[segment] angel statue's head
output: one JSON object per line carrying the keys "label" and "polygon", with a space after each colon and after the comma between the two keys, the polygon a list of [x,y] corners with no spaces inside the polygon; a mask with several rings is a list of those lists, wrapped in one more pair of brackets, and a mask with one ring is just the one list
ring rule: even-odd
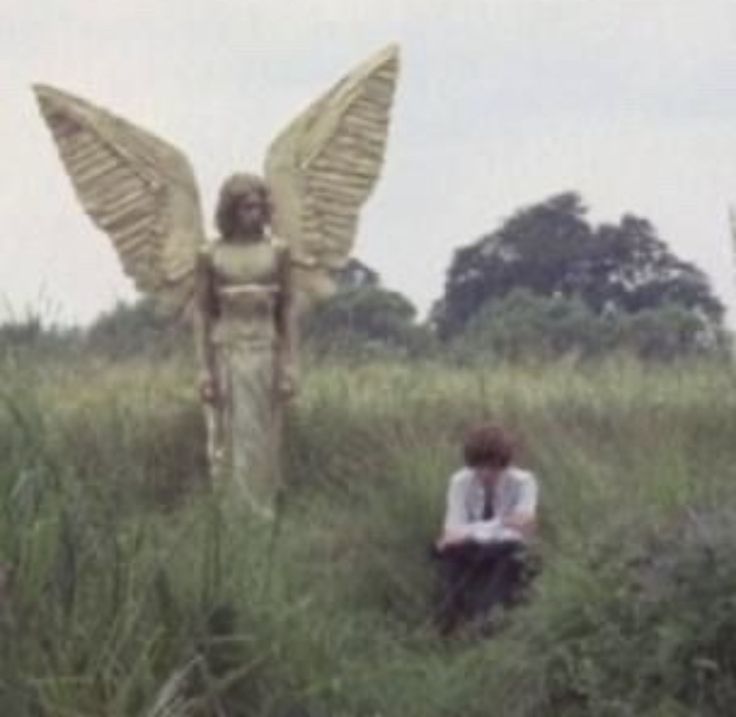
{"label": "angel statue's head", "polygon": [[265,183],[260,177],[251,174],[239,173],[231,176],[224,183],[220,191],[216,214],[216,224],[224,240],[256,240],[264,237],[264,227],[269,224],[271,217],[271,204],[268,189]]}

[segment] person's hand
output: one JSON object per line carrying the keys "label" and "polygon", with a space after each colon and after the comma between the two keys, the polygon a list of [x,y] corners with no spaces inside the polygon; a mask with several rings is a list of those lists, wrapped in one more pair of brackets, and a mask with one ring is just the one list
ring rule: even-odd
{"label": "person's hand", "polygon": [[217,400],[217,388],[214,380],[210,374],[201,374],[199,382],[199,391],[201,400],[205,403],[214,404]]}
{"label": "person's hand", "polygon": [[503,527],[513,529],[518,531],[525,537],[530,537],[535,532],[535,521],[534,516],[522,514],[517,514],[504,519],[502,522]]}
{"label": "person's hand", "polygon": [[453,530],[446,530],[442,535],[435,543],[436,549],[441,552],[448,547],[461,544],[467,541],[467,537],[463,531]]}

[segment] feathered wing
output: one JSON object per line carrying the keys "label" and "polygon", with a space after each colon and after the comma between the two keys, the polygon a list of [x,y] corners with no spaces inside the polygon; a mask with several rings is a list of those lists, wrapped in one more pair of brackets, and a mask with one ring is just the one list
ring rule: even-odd
{"label": "feathered wing", "polygon": [[54,88],[40,85],[34,87],[42,114],[51,131],[61,158],[83,207],[94,223],[109,235],[120,258],[124,269],[141,291],[153,295],[170,308],[181,308],[193,294],[197,256],[205,240],[198,191],[190,164],[184,155],[166,142],[101,108]]}
{"label": "feathered wing", "polygon": [[274,203],[273,231],[288,243],[292,251],[296,289],[307,300],[330,294],[333,287],[332,274],[345,265],[353,246],[361,208],[373,189],[383,164],[391,110],[399,67],[399,54],[397,46],[390,46],[373,56],[344,78],[300,115],[274,140],[267,153],[265,175]]}

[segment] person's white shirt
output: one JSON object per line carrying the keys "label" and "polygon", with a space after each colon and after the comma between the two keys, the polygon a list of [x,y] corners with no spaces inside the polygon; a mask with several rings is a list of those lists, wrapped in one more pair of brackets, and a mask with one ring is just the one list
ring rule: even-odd
{"label": "person's white shirt", "polygon": [[444,533],[483,543],[506,541],[524,541],[525,537],[520,529],[503,525],[505,521],[517,519],[534,520],[536,515],[538,492],[538,485],[535,477],[532,473],[510,465],[501,472],[494,487],[493,496],[493,518],[484,520],[485,490],[480,477],[474,469],[466,467],[453,474],[450,479],[447,494],[447,503],[444,524]]}

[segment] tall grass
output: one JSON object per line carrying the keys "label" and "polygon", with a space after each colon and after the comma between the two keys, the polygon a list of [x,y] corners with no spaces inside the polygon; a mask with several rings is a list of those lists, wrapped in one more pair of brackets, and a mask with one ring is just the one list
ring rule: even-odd
{"label": "tall grass", "polygon": [[[736,503],[736,375],[723,366],[689,364],[657,370],[625,359],[595,366],[494,367],[462,370],[444,366],[383,364],[314,368],[289,418],[285,462],[288,480],[277,522],[264,524],[232,497],[228,486],[209,486],[204,477],[203,429],[187,365],[79,361],[73,364],[7,360],[0,368],[0,561],[13,569],[12,582],[0,597],[0,714],[90,717],[202,715],[344,716],[721,715],[736,707],[736,601],[736,537],[731,535]],[[458,442],[468,424],[490,418],[506,424],[522,438],[521,462],[536,472],[542,486],[541,554],[544,567],[529,604],[508,615],[507,626],[489,641],[469,632],[449,642],[438,637],[432,625],[434,571],[426,550],[440,523],[447,475],[458,465]]]}

